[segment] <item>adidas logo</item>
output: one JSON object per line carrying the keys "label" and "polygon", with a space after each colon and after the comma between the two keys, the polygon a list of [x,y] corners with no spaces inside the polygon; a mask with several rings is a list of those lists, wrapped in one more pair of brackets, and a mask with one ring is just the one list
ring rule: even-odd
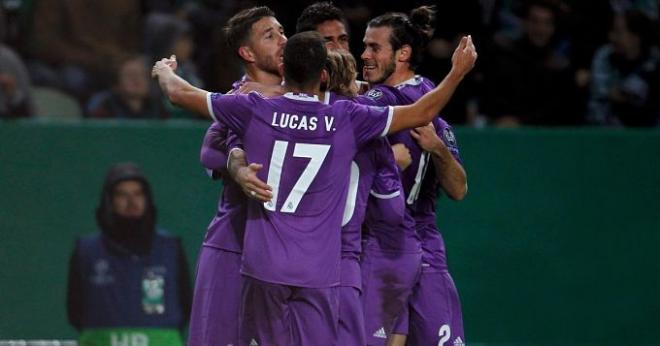
{"label": "adidas logo", "polygon": [[465,346],[465,344],[461,338],[462,337],[457,337],[454,342],[453,345],[456,346]]}
{"label": "adidas logo", "polygon": [[384,327],[382,327],[374,333],[373,336],[377,338],[381,338],[386,339],[387,337],[387,335],[384,329]]}
{"label": "adidas logo", "polygon": [[259,345],[257,341],[254,339],[253,338],[250,342],[249,346],[257,346]]}

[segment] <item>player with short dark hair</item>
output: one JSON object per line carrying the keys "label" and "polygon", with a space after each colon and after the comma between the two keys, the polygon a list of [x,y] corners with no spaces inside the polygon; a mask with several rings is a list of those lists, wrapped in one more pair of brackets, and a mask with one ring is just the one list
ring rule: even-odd
{"label": "player with short dark hair", "polygon": [[[265,203],[249,202],[241,272],[244,276],[241,315],[241,343],[320,345],[336,340],[338,295],[336,289],[340,280],[340,231],[350,176],[350,164],[358,149],[373,139],[394,132],[428,123],[447,102],[462,79],[474,66],[476,52],[470,37],[464,37],[454,55],[452,70],[440,85],[412,105],[392,107],[368,107],[344,100],[327,106],[317,100],[322,77],[326,73],[320,65],[311,77],[284,83],[286,95],[269,99],[255,93],[244,95],[226,95],[206,92],[189,84],[175,74],[176,63],[175,59],[163,59],[155,64],[153,72],[165,94],[175,104],[214,118],[230,127],[242,140],[250,161],[263,162],[264,168],[259,174],[272,188],[272,200]],[[284,71],[302,69],[314,57],[324,56],[324,40],[318,33],[304,32],[292,36],[284,50]],[[302,55],[302,59],[293,59],[288,56],[294,52]]]}
{"label": "player with short dark hair", "polygon": [[315,3],[305,8],[297,20],[296,28],[296,32],[313,31],[318,31],[326,41],[326,47],[331,50],[334,49],[340,49],[349,50],[349,35],[347,31],[347,24],[345,16],[341,10],[328,1],[324,1]]}
{"label": "player with short dark hair", "polygon": [[[224,186],[216,214],[209,225],[198,259],[197,273],[189,333],[188,345],[238,345],[239,314],[241,282],[240,267],[247,209],[245,197],[240,187],[227,172],[227,158],[232,148],[234,154],[238,154],[240,145],[226,126],[219,123],[213,123],[209,128],[204,138],[200,156],[201,162],[214,178],[223,178]],[[225,30],[229,43],[245,66],[246,75],[234,84],[231,94],[236,92],[241,85],[247,81],[257,81],[266,85],[278,85],[281,81],[277,66],[280,62],[286,40],[281,26],[270,9],[266,7],[254,7],[239,12],[228,21]]]}

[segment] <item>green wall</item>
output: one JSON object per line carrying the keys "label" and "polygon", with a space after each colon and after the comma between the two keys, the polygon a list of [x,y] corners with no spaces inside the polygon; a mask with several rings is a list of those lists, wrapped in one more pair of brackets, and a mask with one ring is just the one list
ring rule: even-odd
{"label": "green wall", "polygon": [[[492,130],[458,129],[457,134],[469,181],[469,196],[459,204],[443,199],[439,205],[439,221],[447,243],[450,267],[462,298],[467,341],[475,342],[528,345],[615,344],[660,344],[660,140],[660,132],[592,129],[558,130]],[[67,323],[64,303],[67,263],[75,236],[95,231],[94,213],[106,169],[114,162],[130,160],[141,164],[153,185],[161,226],[183,237],[192,268],[206,227],[214,212],[220,185],[209,180],[198,163],[199,147],[207,124],[182,122],[136,123],[110,122],[58,123],[0,122],[0,339],[75,339],[75,332]]]}

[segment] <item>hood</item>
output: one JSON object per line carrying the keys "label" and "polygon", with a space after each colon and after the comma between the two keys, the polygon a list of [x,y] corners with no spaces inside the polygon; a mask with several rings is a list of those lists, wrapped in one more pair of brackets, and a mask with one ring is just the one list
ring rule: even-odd
{"label": "hood", "polygon": [[[139,167],[132,163],[120,163],[113,166],[108,170],[101,194],[99,205],[96,211],[96,217],[98,226],[101,230],[104,240],[113,248],[139,255],[144,255],[150,252],[152,239],[155,232],[156,212],[149,183]],[[139,219],[121,217],[112,210],[113,191],[116,185],[124,181],[139,181],[142,185],[146,200],[145,214]]]}

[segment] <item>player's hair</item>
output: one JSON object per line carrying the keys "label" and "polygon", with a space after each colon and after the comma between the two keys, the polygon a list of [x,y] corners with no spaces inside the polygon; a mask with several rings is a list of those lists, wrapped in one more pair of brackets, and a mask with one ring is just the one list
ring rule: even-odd
{"label": "player's hair", "polygon": [[242,10],[229,19],[226,25],[223,29],[225,35],[226,43],[233,52],[238,55],[238,49],[246,43],[250,36],[252,27],[254,23],[265,17],[275,17],[275,13],[269,8],[265,6],[260,6]]}
{"label": "player's hair", "polygon": [[324,40],[319,33],[312,31],[305,31],[307,32],[298,33],[294,35],[288,40],[283,52],[284,73],[285,79],[287,84],[299,87],[306,87],[314,84],[320,77],[320,73],[324,67],[327,59],[327,51]]}
{"label": "player's hair", "polygon": [[348,28],[343,12],[329,1],[315,3],[305,8],[297,20],[296,27],[296,32],[312,31],[316,30],[317,26],[322,23],[329,20],[337,20],[342,22]]}
{"label": "player's hair", "polygon": [[357,70],[355,58],[348,52],[344,50],[331,50],[327,53],[328,55],[325,67],[328,73],[328,79],[325,85],[325,90],[329,90],[341,95],[351,97],[356,96],[355,88],[354,86],[356,82]]}
{"label": "player's hair", "polygon": [[409,45],[412,49],[412,53],[410,65],[413,70],[421,63],[423,56],[423,51],[433,35],[434,30],[432,25],[435,19],[435,6],[421,6],[412,10],[409,16],[403,13],[395,12],[384,14],[373,19],[368,23],[368,27],[390,27],[392,31],[389,41],[394,52],[405,45]]}

